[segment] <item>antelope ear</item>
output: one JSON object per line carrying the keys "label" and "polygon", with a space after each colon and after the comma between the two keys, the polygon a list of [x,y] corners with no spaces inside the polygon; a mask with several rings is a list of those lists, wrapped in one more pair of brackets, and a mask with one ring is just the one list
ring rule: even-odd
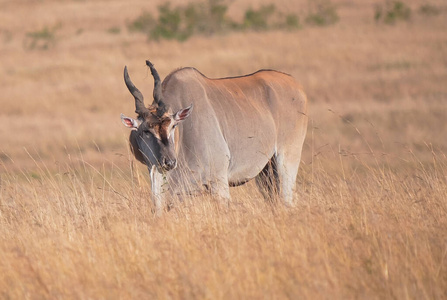
{"label": "antelope ear", "polygon": [[192,104],[186,108],[180,110],[174,114],[174,119],[176,122],[180,122],[187,118],[191,113],[193,109],[193,104]]}
{"label": "antelope ear", "polygon": [[124,125],[129,128],[138,128],[139,125],[137,120],[133,119],[134,118],[127,117],[123,114],[121,114],[121,120]]}

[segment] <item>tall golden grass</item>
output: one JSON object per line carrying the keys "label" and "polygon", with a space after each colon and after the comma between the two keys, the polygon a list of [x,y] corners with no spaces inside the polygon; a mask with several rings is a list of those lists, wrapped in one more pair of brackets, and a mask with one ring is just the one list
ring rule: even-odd
{"label": "tall golden grass", "polygon": [[[147,42],[145,35],[128,32],[125,25],[146,10],[155,13],[157,0],[150,7],[147,1],[11,1],[0,4],[0,201],[0,298],[21,299],[84,298],[88,299],[145,298],[389,298],[438,299],[447,297],[447,128],[446,124],[447,76],[446,4],[442,1],[429,1],[440,13],[427,16],[417,12],[427,1],[407,1],[413,12],[411,19],[391,26],[374,23],[375,1],[333,1],[341,21],[328,27],[305,26],[298,31],[239,32],[210,37],[194,37],[184,43],[172,41]],[[264,202],[252,183],[231,190],[232,198],[229,208],[224,209],[205,196],[187,200],[159,218],[153,217],[148,170],[133,161],[127,145],[128,131],[120,124],[119,113],[133,115],[133,101],[122,81],[123,66],[128,65],[135,83],[150,100],[152,81],[144,64],[145,58],[153,61],[162,76],[181,66],[194,66],[210,77],[234,76],[253,72],[261,68],[272,68],[290,73],[301,82],[309,97],[309,127],[297,184],[296,207],[290,208]],[[278,8],[298,14],[302,20],[311,2],[285,0],[275,2]],[[239,0],[229,4],[229,15],[240,19],[246,8],[271,2]],[[50,45],[30,47],[29,33],[44,32],[45,28],[53,33]]]}
{"label": "tall golden grass", "polygon": [[395,172],[386,166],[367,166],[362,170],[346,166],[347,157],[340,154],[331,171],[326,167],[327,161],[315,157],[314,166],[304,166],[299,178],[300,192],[297,196],[298,206],[290,208],[264,202],[253,185],[232,190],[233,199],[228,209],[223,209],[208,197],[190,199],[159,218],[153,217],[145,174],[131,168],[96,168],[83,161],[79,164],[61,166],[58,172],[47,171],[44,164],[37,163],[40,170],[32,175],[8,173],[2,175],[1,238],[0,287],[5,298],[256,298],[443,298],[446,292],[447,184],[447,167],[444,159],[433,157],[433,163],[426,165],[414,159],[414,167],[408,171]]}

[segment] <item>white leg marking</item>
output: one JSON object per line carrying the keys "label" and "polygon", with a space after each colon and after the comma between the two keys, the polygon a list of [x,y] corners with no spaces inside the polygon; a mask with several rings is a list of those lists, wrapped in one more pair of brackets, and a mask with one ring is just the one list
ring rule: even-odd
{"label": "white leg marking", "polygon": [[280,194],[285,204],[292,207],[294,203],[293,199],[293,195],[295,188],[296,183],[296,179],[299,167],[300,160],[300,156],[294,159],[294,161],[286,161],[284,154],[282,154],[277,156],[277,163],[278,173],[280,181]]}
{"label": "white leg marking", "polygon": [[153,167],[149,170],[151,179],[151,183],[152,199],[155,209],[155,213],[158,217],[162,214],[164,205],[164,200],[165,194],[167,187],[166,176],[158,172],[156,166],[151,166]]}

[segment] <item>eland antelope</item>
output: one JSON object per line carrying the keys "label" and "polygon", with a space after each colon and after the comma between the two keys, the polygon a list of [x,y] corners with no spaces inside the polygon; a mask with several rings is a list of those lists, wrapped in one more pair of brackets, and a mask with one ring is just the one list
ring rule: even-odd
{"label": "eland antelope", "polygon": [[130,145],[136,159],[146,165],[150,173],[152,197],[156,212],[161,212],[166,204],[166,199],[175,195],[190,195],[207,192],[226,200],[230,198],[229,187],[241,185],[254,178],[264,197],[271,198],[277,195],[288,205],[293,205],[293,194],[308,122],[307,111],[307,98],[297,81],[290,75],[272,70],[261,70],[249,75],[216,79],[210,79],[194,68],[181,68],[172,72],[161,82],[158,72],[150,61],[145,61],[154,79],[153,102],[149,107],[145,106],[142,93],[133,84],[128,74],[127,67],[124,68],[124,80],[128,89],[135,99],[137,119],[121,115],[121,119],[124,125],[132,129],[130,136]]}

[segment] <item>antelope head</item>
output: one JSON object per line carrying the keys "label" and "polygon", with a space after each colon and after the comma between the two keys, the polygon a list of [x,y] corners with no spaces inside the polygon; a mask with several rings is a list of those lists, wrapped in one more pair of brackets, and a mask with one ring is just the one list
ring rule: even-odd
{"label": "antelope head", "polygon": [[156,166],[160,173],[174,169],[177,164],[177,155],[175,150],[176,146],[174,137],[175,127],[184,120],[191,114],[193,108],[192,103],[190,106],[173,113],[163,100],[162,85],[159,75],[153,64],[147,60],[146,63],[149,68],[154,79],[153,102],[150,106],[146,107],[144,103],[144,98],[141,92],[135,86],[130,79],[126,66],[124,69],[124,81],[129,91],[135,99],[135,105],[137,117],[136,119],[131,118],[121,114],[122,123],[127,127],[132,129],[130,140],[134,154],[138,160],[144,162],[150,170],[152,166]]}

